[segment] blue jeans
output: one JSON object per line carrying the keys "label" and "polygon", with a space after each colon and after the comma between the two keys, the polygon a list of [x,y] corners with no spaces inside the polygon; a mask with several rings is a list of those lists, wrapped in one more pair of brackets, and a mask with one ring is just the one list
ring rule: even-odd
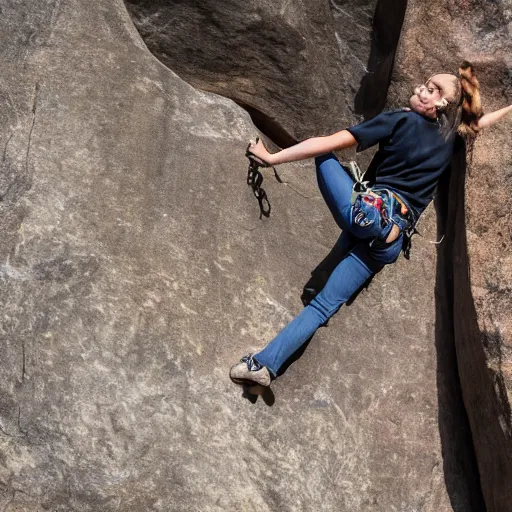
{"label": "blue jeans", "polygon": [[254,355],[254,359],[268,368],[275,377],[283,365],[315,332],[323,324],[356,292],[360,289],[371,276],[382,269],[384,265],[394,262],[399,256],[402,247],[403,237],[402,233],[395,241],[388,244],[381,240],[363,240],[357,237],[351,223],[351,196],[354,182],[332,153],[316,158],[317,179],[320,190],[336,222],[343,231],[335,246],[335,256],[338,260],[324,288],[297,317],[288,324],[263,350]]}

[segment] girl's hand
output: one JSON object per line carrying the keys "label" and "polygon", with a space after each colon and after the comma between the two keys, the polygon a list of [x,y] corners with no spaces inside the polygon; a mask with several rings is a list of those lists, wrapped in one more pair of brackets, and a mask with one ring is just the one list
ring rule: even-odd
{"label": "girl's hand", "polygon": [[266,163],[270,165],[272,164],[271,160],[272,156],[267,150],[260,139],[257,139],[257,141],[250,140],[250,143],[248,148],[248,152],[261,160]]}
{"label": "girl's hand", "polygon": [[508,106],[493,112],[484,115],[476,122],[478,129],[486,128],[491,126],[497,122],[507,114],[512,112],[512,105]]}

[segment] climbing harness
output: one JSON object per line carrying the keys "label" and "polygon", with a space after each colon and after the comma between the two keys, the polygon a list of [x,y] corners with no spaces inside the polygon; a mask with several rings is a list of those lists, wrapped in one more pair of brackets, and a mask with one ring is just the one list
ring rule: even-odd
{"label": "climbing harness", "polygon": [[[412,244],[412,237],[416,234],[422,235],[416,228],[418,218],[401,197],[391,190],[372,187],[369,181],[364,181],[364,175],[355,160],[341,165],[349,172],[354,181],[351,197],[351,203],[358,210],[354,218],[355,224],[362,229],[372,225],[376,220],[368,217],[365,213],[371,206],[376,209],[380,217],[380,222],[391,230],[390,225],[394,224],[398,226],[403,234],[402,252],[406,259],[410,259],[410,252]],[[246,156],[249,161],[247,177],[247,183],[252,189],[254,195],[258,201],[260,212],[260,218],[270,216],[271,206],[266,191],[262,188],[263,176],[259,169],[272,167],[277,182],[290,186],[289,184],[281,179],[275,167],[268,164],[251,153],[249,144],[246,151]],[[293,188],[289,187],[303,197],[309,198]],[[444,237],[439,242],[429,242],[439,245]],[[370,241],[370,245],[376,240]]]}
{"label": "climbing harness", "polygon": [[380,220],[384,226],[388,226],[392,223],[397,225],[403,233],[403,240],[402,251],[406,259],[410,259],[410,251],[412,243],[412,236],[419,233],[415,226],[418,220],[413,212],[407,205],[399,195],[389,189],[371,188],[369,181],[364,181],[364,175],[355,161],[351,161],[347,164],[342,165],[347,170],[354,180],[353,188],[351,198],[351,202],[357,213],[354,218],[354,221],[358,226],[363,228],[371,225],[374,221],[365,212],[365,205],[372,206],[377,210],[380,215]]}

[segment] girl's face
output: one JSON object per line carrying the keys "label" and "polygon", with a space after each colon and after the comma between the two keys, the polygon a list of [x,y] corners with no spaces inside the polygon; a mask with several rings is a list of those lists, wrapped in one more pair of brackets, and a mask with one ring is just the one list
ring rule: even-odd
{"label": "girl's face", "polygon": [[434,84],[431,79],[424,84],[415,87],[414,92],[409,101],[411,108],[418,113],[427,117],[436,118],[436,103],[440,101],[442,97],[441,94],[441,89]]}
{"label": "girl's face", "polygon": [[424,116],[432,118],[437,118],[436,105],[444,98],[448,101],[454,101],[456,92],[456,84],[457,77],[449,74],[439,74],[431,77],[425,84],[417,86],[414,90],[414,92],[409,101],[412,110]]}

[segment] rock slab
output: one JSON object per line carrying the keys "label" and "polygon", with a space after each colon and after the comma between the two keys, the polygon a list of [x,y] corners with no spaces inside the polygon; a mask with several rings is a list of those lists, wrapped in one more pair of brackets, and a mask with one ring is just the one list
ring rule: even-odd
{"label": "rock slab", "polygon": [[[312,162],[282,167],[282,175],[291,186],[279,184],[266,174],[265,185],[274,209],[271,219],[259,221],[257,204],[245,182],[244,144],[255,131],[247,113],[230,100],[192,88],[151,55],[136,31],[122,1],[1,0],[0,41],[4,59],[0,109],[2,157],[1,245],[2,357],[0,424],[0,499],[3,510],[102,511],[352,511],[356,510],[440,512],[455,509],[446,488],[440,439],[435,336],[434,253],[429,245],[418,243],[413,260],[382,272],[352,306],[345,308],[315,338],[305,353],[274,386],[275,402],[248,402],[227,377],[228,368],[241,354],[266,342],[300,309],[299,292],[313,267],[329,250],[339,233],[316,189]],[[462,489],[458,498],[458,511],[469,501]],[[433,230],[434,216],[430,211],[423,224]],[[413,280],[421,292],[410,292]]]}

